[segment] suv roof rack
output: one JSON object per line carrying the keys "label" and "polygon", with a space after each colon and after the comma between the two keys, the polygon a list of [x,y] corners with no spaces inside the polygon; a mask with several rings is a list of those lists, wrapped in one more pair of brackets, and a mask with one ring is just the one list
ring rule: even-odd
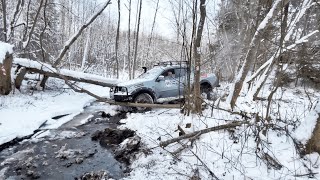
{"label": "suv roof rack", "polygon": [[159,62],[154,65],[155,66],[167,66],[176,65],[187,66],[189,64],[188,61],[165,61],[163,62]]}

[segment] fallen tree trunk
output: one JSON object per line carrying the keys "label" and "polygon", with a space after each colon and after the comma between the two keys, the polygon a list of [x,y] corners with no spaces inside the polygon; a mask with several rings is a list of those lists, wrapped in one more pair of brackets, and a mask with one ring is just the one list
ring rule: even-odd
{"label": "fallen tree trunk", "polygon": [[[30,72],[42,74],[46,76],[51,77],[57,78],[65,80],[81,82],[97,85],[99,85],[105,87],[110,87],[115,86],[118,82],[118,80],[114,79],[110,79],[100,76],[87,73],[83,73],[64,69],[57,70],[57,69],[48,64],[30,60],[29,59],[15,58],[13,63],[18,65],[23,68],[20,69],[26,68],[25,69],[25,70]],[[18,83],[17,82],[17,81],[21,81],[21,77],[17,76],[16,82],[16,86],[20,86],[22,82]]]}
{"label": "fallen tree trunk", "polygon": [[11,70],[13,58],[12,54],[13,52],[13,46],[9,44],[1,42],[0,43],[1,50],[0,55],[0,95],[7,95],[11,92],[12,88],[11,83]]}
{"label": "fallen tree trunk", "polygon": [[134,107],[142,107],[159,108],[163,108],[176,109],[180,109],[181,105],[179,104],[152,104],[140,103],[122,102],[117,102],[113,100],[101,97],[89,91],[78,86],[72,84],[65,78],[61,75],[61,79],[64,79],[67,85],[76,92],[81,93],[85,93],[97,99],[97,101],[116,105]]}
{"label": "fallen tree trunk", "polygon": [[[71,81],[74,81],[87,83],[101,86],[106,87],[111,87],[116,85],[113,83],[104,82],[95,80],[88,79],[81,77],[75,77],[68,75],[63,75],[65,78]],[[26,67],[26,69],[27,71],[37,73],[42,74],[46,76],[51,77],[62,79],[59,73],[51,72],[46,71],[34,68],[30,68]]]}
{"label": "fallen tree trunk", "polygon": [[[115,86],[119,81],[115,79],[109,79],[99,76],[86,73],[82,73],[74,71],[62,69],[59,71],[48,64],[21,58],[14,58],[14,64],[16,64],[23,68],[27,71],[41,74],[45,75],[49,77],[53,77],[58,78],[64,80],[67,85],[72,89],[77,92],[81,93],[85,93],[95,98],[99,101],[117,105],[135,107],[142,107],[159,108],[163,108],[178,109],[182,106],[179,104],[149,104],[139,103],[121,102],[117,102],[113,100],[101,97],[89,91],[69,82],[74,81],[81,82],[98,85],[105,87],[110,87]],[[22,83],[17,83],[20,84]]]}
{"label": "fallen tree trunk", "polygon": [[249,124],[249,122],[247,121],[236,121],[238,122],[234,122],[218,126],[208,128],[197,131],[194,132],[189,134],[185,134],[185,135],[170,139],[169,140],[160,142],[160,147],[165,147],[169,145],[170,144],[177,142],[181,140],[190,138],[196,136],[200,136],[200,135],[214,131],[225,129],[235,128],[236,127],[245,124]]}

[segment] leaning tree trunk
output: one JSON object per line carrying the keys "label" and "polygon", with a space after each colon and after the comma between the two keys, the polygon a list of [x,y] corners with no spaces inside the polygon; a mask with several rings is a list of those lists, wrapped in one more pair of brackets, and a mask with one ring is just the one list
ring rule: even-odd
{"label": "leaning tree trunk", "polygon": [[[63,48],[60,52],[58,56],[55,60],[53,64],[53,67],[56,68],[61,62],[64,56],[73,44],[79,37],[86,28],[92,24],[95,20],[106,8],[110,3],[111,5],[111,0],[108,0],[97,13],[96,13],[81,26],[78,30],[66,43]],[[49,77],[48,76],[44,76],[40,84],[40,85],[44,90],[46,82],[47,81]]]}
{"label": "leaning tree trunk", "polygon": [[138,15],[139,13],[138,18],[137,29],[136,33],[135,46],[134,56],[133,65],[132,76],[133,80],[135,78],[135,74],[137,57],[138,44],[139,40],[139,31],[140,27],[141,13],[142,4],[142,0],[140,0],[139,10]]}
{"label": "leaning tree trunk", "polygon": [[12,90],[11,83],[11,72],[13,57],[11,53],[7,52],[4,58],[2,64],[0,60],[0,94],[3,95],[8,95],[11,91]]}
{"label": "leaning tree trunk", "polygon": [[202,34],[204,26],[206,14],[206,9],[205,4],[206,0],[201,0],[200,3],[200,20],[198,26],[196,38],[195,40],[193,49],[194,53],[195,66],[194,83],[194,90],[193,94],[194,100],[194,104],[195,106],[193,112],[196,113],[201,113],[201,105],[200,86],[200,71],[201,57],[200,50]]}
{"label": "leaning tree trunk", "polygon": [[230,92],[228,99],[229,102],[232,110],[234,108],[238,97],[240,93],[243,86],[244,81],[253,63],[255,53],[254,52],[256,51],[257,45],[261,40],[263,37],[260,35],[268,31],[269,29],[268,27],[273,23],[272,18],[274,18],[277,14],[289,1],[290,0],[278,0],[280,1],[276,1],[264,19],[260,24],[257,29],[250,43],[249,48],[246,54],[243,65],[236,79],[236,81]]}
{"label": "leaning tree trunk", "polygon": [[116,37],[115,52],[116,50],[115,54],[116,53],[115,57],[116,63],[116,76],[118,80],[119,77],[119,57],[118,59],[119,53],[119,43],[120,27],[121,12],[120,7],[120,0],[118,0],[118,17],[117,30]]}

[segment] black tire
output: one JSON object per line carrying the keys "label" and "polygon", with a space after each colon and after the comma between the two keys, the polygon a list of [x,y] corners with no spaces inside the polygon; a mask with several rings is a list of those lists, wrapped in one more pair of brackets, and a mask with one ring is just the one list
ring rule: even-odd
{"label": "black tire", "polygon": [[[140,93],[142,94],[138,94],[134,99],[133,102],[136,103],[142,103],[153,104],[154,102],[154,101],[151,95],[147,93]],[[135,107],[134,110],[138,112],[144,112],[149,111],[153,108],[145,107]]]}
{"label": "black tire", "polygon": [[203,83],[202,85],[201,83],[200,90],[201,94],[205,93],[207,95],[207,99],[211,99],[210,94],[213,90],[212,86],[211,85],[207,83]]}

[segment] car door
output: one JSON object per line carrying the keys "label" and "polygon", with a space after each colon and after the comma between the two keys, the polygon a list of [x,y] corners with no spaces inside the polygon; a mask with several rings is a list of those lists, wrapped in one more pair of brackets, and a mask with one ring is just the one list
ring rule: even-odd
{"label": "car door", "polygon": [[182,96],[184,94],[184,90],[186,86],[187,82],[187,78],[186,77],[187,73],[187,69],[182,67],[180,68],[176,68],[175,71],[175,77],[178,84],[178,88],[180,91],[179,90],[178,95]]}
{"label": "car door", "polygon": [[175,77],[175,69],[173,68],[171,69],[166,70],[159,76],[161,77],[162,75],[162,79],[158,77],[155,83],[155,87],[158,98],[176,97],[179,93],[179,88],[177,79]]}

